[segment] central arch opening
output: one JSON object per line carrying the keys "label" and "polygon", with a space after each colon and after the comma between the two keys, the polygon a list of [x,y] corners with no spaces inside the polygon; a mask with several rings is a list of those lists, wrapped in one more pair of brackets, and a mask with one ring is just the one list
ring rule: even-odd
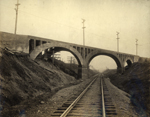
{"label": "central arch opening", "polygon": [[115,61],[115,60],[108,56],[104,55],[99,55],[95,57],[90,61],[89,65],[90,69],[96,70],[102,73],[103,72],[107,70],[111,70],[115,72],[117,71],[117,65]]}

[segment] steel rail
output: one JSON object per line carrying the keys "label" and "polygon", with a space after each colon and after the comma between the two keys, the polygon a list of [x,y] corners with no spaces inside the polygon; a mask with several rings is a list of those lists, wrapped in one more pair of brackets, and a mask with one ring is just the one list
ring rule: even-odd
{"label": "steel rail", "polygon": [[88,89],[94,82],[97,78],[97,77],[93,80],[92,81],[86,88],[75,100],[62,114],[60,117],[66,117],[67,115],[71,110],[77,103],[80,99],[86,92]]}
{"label": "steel rail", "polygon": [[101,86],[102,98],[102,108],[103,112],[102,110],[103,117],[106,117],[106,113],[105,106],[104,97],[103,86],[103,82],[101,77]]}

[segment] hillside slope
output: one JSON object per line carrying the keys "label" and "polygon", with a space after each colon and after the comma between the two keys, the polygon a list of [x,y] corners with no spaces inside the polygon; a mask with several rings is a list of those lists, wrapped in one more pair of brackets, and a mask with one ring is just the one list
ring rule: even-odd
{"label": "hillside slope", "polygon": [[114,74],[112,71],[110,72],[107,71],[107,77],[109,77],[112,83],[116,86],[130,94],[131,95],[130,99],[133,106],[134,104],[136,112],[140,114],[139,115],[143,116],[144,115],[145,117],[147,113],[147,116],[150,116],[150,62],[146,61],[145,62],[139,63],[134,63],[129,69],[125,71],[123,75],[119,74]]}
{"label": "hillside slope", "polygon": [[80,82],[80,80],[76,80],[76,78],[65,73],[58,68],[49,63],[45,61],[34,61],[30,59],[29,55],[22,53],[14,53],[10,51],[2,49],[0,51],[0,93],[1,91],[0,100],[0,111],[2,111],[2,115],[4,115],[7,113],[14,113],[11,107],[17,105],[21,103],[23,104],[24,101],[28,103],[24,103],[25,105],[30,106],[31,106],[31,102],[28,100],[34,100],[34,99],[39,102],[41,102],[40,98],[36,98],[39,97],[44,97],[45,93],[49,93],[49,97],[54,93],[60,89]]}

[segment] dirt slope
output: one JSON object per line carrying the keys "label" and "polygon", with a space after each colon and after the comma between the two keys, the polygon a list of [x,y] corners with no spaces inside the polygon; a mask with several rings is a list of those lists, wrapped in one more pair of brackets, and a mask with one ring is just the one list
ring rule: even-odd
{"label": "dirt slope", "polygon": [[[2,115],[4,115],[7,113],[14,113],[16,112],[12,112],[12,108],[11,107],[21,103],[23,103],[23,101],[30,100],[41,101],[40,98],[41,97],[43,98],[45,94],[49,93],[49,97],[54,93],[60,89],[64,87],[66,87],[70,85],[79,83],[80,81],[81,80],[77,80],[73,77],[65,73],[56,67],[54,65],[52,70],[52,65],[46,63],[41,61],[39,63],[30,59],[29,56],[23,53],[14,53],[1,49],[0,54],[0,93],[1,91],[0,100],[0,110],[2,111]],[[25,105],[31,105],[30,101]],[[36,100],[36,98],[38,99],[40,100]]]}
{"label": "dirt slope", "polygon": [[146,61],[145,62],[139,63],[135,63],[127,70],[122,75],[120,74],[115,73],[115,75],[111,70],[111,73],[110,74],[107,70],[107,77],[109,77],[112,83],[116,86],[125,91],[131,95],[130,100],[132,105],[136,106],[135,107],[136,112],[141,116],[150,116],[150,62]]}

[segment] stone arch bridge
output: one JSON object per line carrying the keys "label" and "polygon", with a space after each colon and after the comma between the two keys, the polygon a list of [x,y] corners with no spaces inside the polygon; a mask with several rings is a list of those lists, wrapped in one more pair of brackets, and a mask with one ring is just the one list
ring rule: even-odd
{"label": "stone arch bridge", "polygon": [[1,43],[1,47],[5,47],[4,46],[17,51],[22,51],[26,53],[30,54],[31,59],[33,59],[33,60],[44,51],[44,57],[45,55],[48,59],[52,54],[52,50],[53,48],[54,52],[64,51],[68,51],[72,53],[78,62],[78,78],[81,78],[82,76],[82,72],[88,70],[89,64],[91,60],[95,57],[99,55],[105,55],[111,57],[116,63],[118,72],[123,73],[125,63],[127,63],[129,67],[130,67],[132,63],[136,62],[139,60],[139,56],[129,54],[125,53],[121,53],[119,52],[113,51],[97,48],[86,46],[70,43],[63,42],[54,40],[37,37],[33,36],[21,35],[16,35],[8,33],[0,32]]}

